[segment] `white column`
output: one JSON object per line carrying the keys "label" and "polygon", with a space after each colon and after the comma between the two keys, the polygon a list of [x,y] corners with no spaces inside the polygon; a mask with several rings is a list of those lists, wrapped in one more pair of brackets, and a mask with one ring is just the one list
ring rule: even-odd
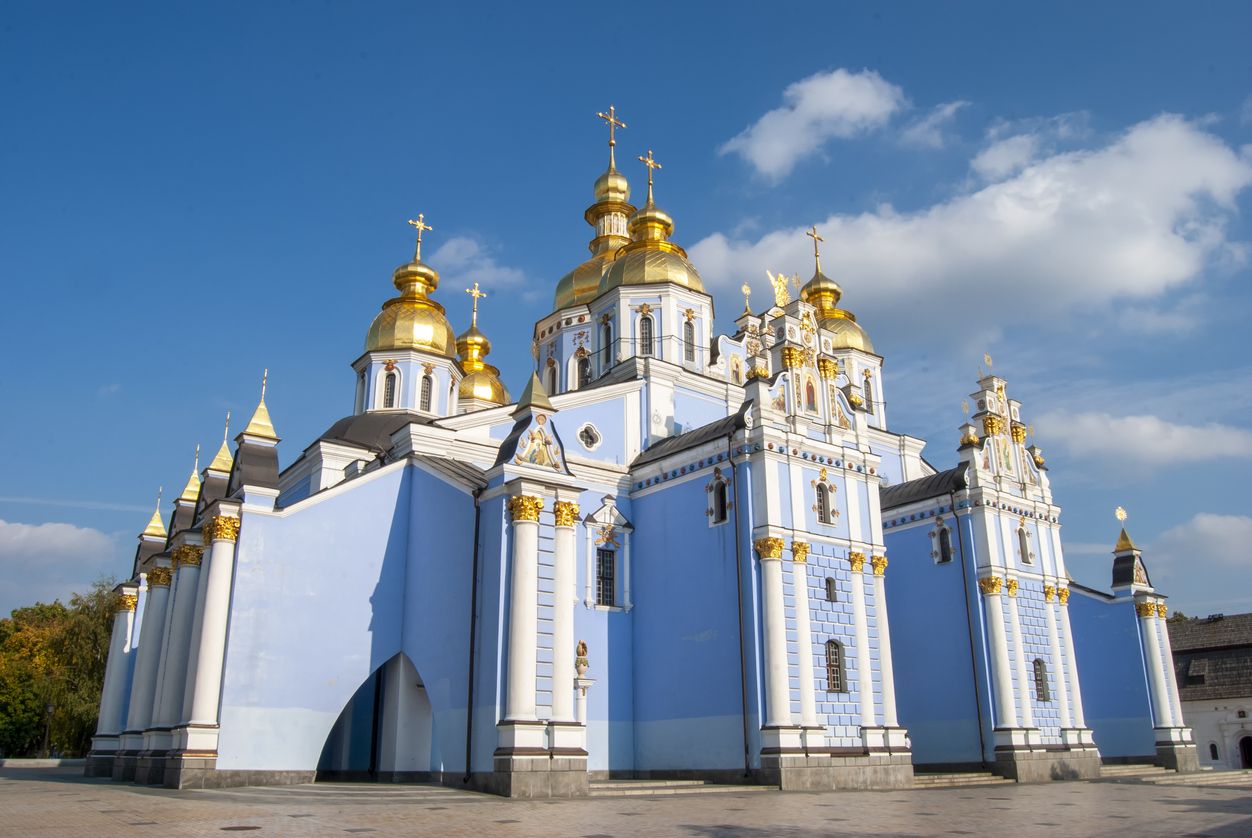
{"label": "white column", "polygon": [[1135,603],[1137,613],[1140,620],[1140,629],[1146,666],[1148,671],[1155,727],[1174,727],[1168,691],[1164,677],[1159,639],[1157,633],[1157,610],[1155,602],[1140,600]]}
{"label": "white column", "polygon": [[996,727],[1015,728],[1018,724],[1011,680],[1011,672],[1006,640],[1001,598],[1003,578],[993,575],[979,579],[979,588],[983,594],[990,635],[989,640],[993,648],[991,657],[992,669],[991,673],[996,701]]}
{"label": "white column", "polygon": [[1073,727],[1082,729],[1086,728],[1076,656],[1073,644],[1071,626],[1067,604],[1070,592],[1068,587],[1058,587],[1057,594],[1059,608],[1061,639],[1067,663],[1070,707]]}
{"label": "white column", "polygon": [[188,653],[183,691],[183,700],[177,723],[183,726],[191,717],[203,625],[204,608],[212,554],[210,549],[202,557],[201,567],[198,576],[188,649]]}
{"label": "white column", "polygon": [[172,590],[170,626],[164,657],[164,671],[159,703],[154,712],[154,722],[157,726],[170,727],[180,723],[186,682],[192,619],[195,612],[202,548],[185,544],[174,551],[178,566]]}
{"label": "white column", "polygon": [[861,712],[861,726],[865,728],[876,727],[876,720],[874,708],[868,624],[864,590],[864,569],[865,558],[862,553],[854,552],[849,554],[857,667],[857,689]]}
{"label": "white column", "polygon": [[579,510],[576,503],[558,500],[554,505],[555,529],[553,641],[552,721],[575,721],[574,706],[575,653],[574,622],[574,606],[577,601],[576,584],[575,528]]}
{"label": "white column", "polygon": [[1045,615],[1051,655],[1055,671],[1054,678],[1060,715],[1060,728],[1065,729],[1072,727],[1066,671],[1066,659],[1062,654],[1055,613],[1055,587],[1048,584],[1045,588]]}
{"label": "white column", "polygon": [[586,548],[585,563],[584,606],[589,609],[594,607],[596,603],[595,583],[597,570],[596,565],[596,546],[593,540],[592,527],[588,526],[585,529],[585,544]]}
{"label": "white column", "polygon": [[764,659],[766,675],[766,727],[790,727],[792,723],[789,692],[789,671],[787,655],[781,557],[784,542],[779,538],[762,538],[754,542],[761,564],[764,631]]}
{"label": "white column", "polygon": [[218,515],[205,525],[203,531],[211,546],[199,648],[197,656],[190,723],[201,726],[216,726],[218,718],[231,590],[235,560],[236,543],[240,526],[240,518]]}
{"label": "white column", "polygon": [[1186,725],[1181,706],[1176,677],[1173,667],[1172,645],[1170,639],[1166,620],[1167,606],[1161,601],[1157,606],[1158,611],[1160,634],[1164,659],[1166,663],[1165,678],[1170,700],[1171,711],[1176,727],[1185,727]]}
{"label": "white column", "polygon": [[1019,716],[1022,727],[1030,728],[1034,727],[1029,675],[1027,669],[1025,657],[1025,641],[1021,627],[1019,609],[1016,595],[1018,583],[1016,579],[1006,581],[1009,595],[1008,601],[1010,622],[1014,645],[1014,663],[1017,676],[1019,703]]}
{"label": "white column", "polygon": [[147,574],[149,587],[141,631],[139,648],[126,725],[128,731],[142,731],[150,726],[154,696],[156,672],[160,659],[166,612],[169,595],[170,569],[166,567],[154,567]]}
{"label": "white column", "polygon": [[118,595],[102,692],[97,729],[97,734],[113,736],[121,732],[126,723],[124,700],[129,666],[130,642],[137,597],[133,594],[124,593]]}
{"label": "white column", "polygon": [[537,582],[538,548],[538,517],[544,501],[537,496],[519,495],[510,499],[509,504],[513,520],[513,537],[508,646],[508,670],[505,719],[510,720],[536,720]]}
{"label": "white column", "polygon": [[633,607],[633,603],[631,591],[631,581],[632,577],[631,566],[631,551],[632,529],[625,529],[623,533],[623,555],[622,576],[623,608],[629,612]]}
{"label": "white column", "polygon": [[814,661],[814,647],[812,634],[807,569],[808,544],[804,542],[792,542],[792,567],[798,653],[798,670],[802,725],[806,727],[819,727],[819,722],[816,709]]}
{"label": "white column", "polygon": [[874,601],[879,631],[880,665],[882,684],[883,708],[883,725],[887,727],[899,727],[894,684],[892,650],[885,591],[885,572],[888,562],[886,556],[874,556],[871,561],[873,571]]}

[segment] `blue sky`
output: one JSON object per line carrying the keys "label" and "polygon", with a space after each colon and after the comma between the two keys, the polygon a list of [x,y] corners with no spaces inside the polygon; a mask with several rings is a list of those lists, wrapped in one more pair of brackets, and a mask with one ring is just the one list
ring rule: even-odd
{"label": "blue sky", "polygon": [[620,134],[619,158],[638,196],[646,179],[634,157],[651,147],[662,164],[656,194],[715,297],[723,330],[740,309],[743,280],[767,295],[764,271],[811,272],[806,227],[816,223],[827,238],[823,264],[886,358],[887,407],[893,429],[928,439],[927,458],[941,468],[953,463],[961,406],[988,351],[1048,456],[1071,572],[1079,581],[1106,585],[1118,503],[1158,585],[1187,613],[1252,611],[1248,469],[1252,461],[1252,356],[1249,337],[1252,182],[1252,11],[1244,4],[672,4],[663,10],[522,4],[466,11],[460,4],[80,4],[11,2],[0,25],[0,207],[1,345],[0,610],[84,587],[100,573],[124,574],[159,483],[174,495],[187,479],[195,444],[215,450],[226,410],[247,419],[266,366],[284,465],[353,404],[352,361],[412,242],[405,220],[422,211],[434,226],[424,253],[444,277],[437,295],[459,331],[469,319],[465,286],[477,280],[489,291],[480,317],[508,385],[518,393],[526,373],[531,323],[548,312],[556,279],[585,257],[592,182],[605,165],[605,132],[593,114],[613,103],[630,126]]}

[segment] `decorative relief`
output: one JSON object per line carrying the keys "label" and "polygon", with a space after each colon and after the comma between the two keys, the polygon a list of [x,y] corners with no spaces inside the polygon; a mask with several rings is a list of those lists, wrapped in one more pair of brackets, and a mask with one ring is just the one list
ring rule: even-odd
{"label": "decorative relief", "polygon": [[1149,618],[1157,616],[1157,604],[1154,602],[1138,602],[1136,605],[1136,611],[1139,617],[1144,618]]}
{"label": "decorative relief", "polygon": [[783,539],[775,537],[765,537],[756,540],[753,544],[761,560],[772,559],[781,559],[782,554],[784,547],[784,543]]}
{"label": "decorative relief", "polygon": [[172,558],[174,563],[174,567],[189,566],[199,566],[202,560],[203,548],[186,544],[175,549],[172,554]]}
{"label": "decorative relief", "polygon": [[525,464],[550,467],[559,472],[562,468],[560,455],[554,440],[542,427],[548,418],[542,413],[535,418],[538,425],[526,434],[524,443],[519,444],[517,453],[514,458],[514,464]]}
{"label": "decorative relief", "polygon": [[1059,588],[1058,586],[1057,593],[1058,600],[1061,605],[1067,605],[1070,593],[1069,588]]}
{"label": "decorative relief", "polygon": [[1057,591],[1056,587],[1052,585],[1045,585],[1044,590],[1045,601],[1049,603],[1053,601],[1056,595]]}
{"label": "decorative relief", "polygon": [[553,509],[556,527],[573,527],[576,523],[579,512],[579,507],[577,503],[564,501],[557,501],[554,505]]}
{"label": "decorative relief", "polygon": [[1157,602],[1156,605],[1157,616],[1162,619],[1165,619],[1167,617],[1168,609],[1167,605],[1163,602]]}
{"label": "decorative relief", "polygon": [[1019,581],[1016,579],[1008,579],[1006,583],[1007,592],[1010,597],[1017,597],[1019,586]]}
{"label": "decorative relief", "polygon": [[240,518],[219,515],[211,519],[205,526],[203,532],[210,543],[219,540],[229,541],[233,542],[237,540],[240,527]]}
{"label": "decorative relief", "polygon": [[871,557],[871,563],[874,576],[884,576],[888,564],[888,560],[886,556],[879,555]]}
{"label": "decorative relief", "polygon": [[147,573],[149,587],[156,587],[160,586],[167,587],[171,584],[172,574],[171,568],[165,567],[154,567]]}
{"label": "decorative relief", "polygon": [[833,379],[837,377],[838,373],[838,367],[835,361],[827,358],[822,358],[817,360],[817,366],[820,376],[827,379]]}
{"label": "decorative relief", "polygon": [[518,495],[509,499],[509,509],[515,521],[537,522],[544,505],[543,499],[539,497],[526,495]]}
{"label": "decorative relief", "polygon": [[1011,437],[1014,443],[1018,444],[1022,444],[1026,441],[1027,435],[1027,429],[1024,424],[1017,422],[1013,422],[1010,427]]}
{"label": "decorative relief", "polygon": [[800,368],[804,362],[804,353],[801,349],[794,347],[784,347],[782,350],[782,359],[784,366],[790,369]]}
{"label": "decorative relief", "polygon": [[754,365],[748,370],[747,377],[749,380],[758,379],[767,379],[769,376],[768,368],[760,365]]}
{"label": "decorative relief", "polygon": [[616,532],[614,525],[610,524],[600,528],[595,539],[596,546],[602,546],[607,545],[616,548],[620,547]]}
{"label": "decorative relief", "polygon": [[136,611],[138,596],[132,594],[119,594],[117,597],[115,611]]}
{"label": "decorative relief", "polygon": [[982,594],[987,595],[997,595],[1001,593],[1003,584],[1003,580],[1000,576],[994,575],[981,578],[978,581],[979,588]]}
{"label": "decorative relief", "polygon": [[692,308],[686,308],[683,313],[685,320],[689,322],[694,320],[696,316],[696,311]]}
{"label": "decorative relief", "polygon": [[423,369],[426,375],[433,375],[436,366],[432,363],[427,362],[423,364]]}
{"label": "decorative relief", "polygon": [[998,415],[990,414],[983,417],[984,434],[987,436],[993,436],[1001,434],[1004,430],[1004,420]]}
{"label": "decorative relief", "polygon": [[793,541],[791,549],[794,563],[806,563],[810,548],[809,543],[798,541]]}
{"label": "decorative relief", "polygon": [[855,573],[862,573],[866,557],[862,552],[850,552],[848,558],[850,565],[851,571]]}

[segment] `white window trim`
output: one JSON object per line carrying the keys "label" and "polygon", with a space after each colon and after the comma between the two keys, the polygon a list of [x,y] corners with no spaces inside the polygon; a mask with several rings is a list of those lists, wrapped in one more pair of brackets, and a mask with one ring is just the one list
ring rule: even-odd
{"label": "white window trim", "polygon": [[[404,378],[401,368],[397,365],[390,371],[384,366],[380,367],[375,377],[375,384],[372,402],[377,410],[398,409],[403,408],[403,394]],[[396,405],[390,408],[385,406],[385,386],[387,374],[396,374]]]}

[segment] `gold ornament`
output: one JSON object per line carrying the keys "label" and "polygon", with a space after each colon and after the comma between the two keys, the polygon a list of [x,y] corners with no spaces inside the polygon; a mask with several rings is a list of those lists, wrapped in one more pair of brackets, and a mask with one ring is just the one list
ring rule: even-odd
{"label": "gold ornament", "polygon": [[171,568],[158,566],[151,569],[148,573],[149,588],[161,586],[167,587],[171,584],[172,574]]}
{"label": "gold ornament", "polygon": [[1006,584],[1007,592],[1010,597],[1016,597],[1018,593],[1019,583],[1017,579],[1008,579]]}
{"label": "gold ornament", "polygon": [[1158,602],[1156,605],[1157,615],[1159,618],[1164,619],[1167,617],[1168,609],[1167,605],[1163,602]]}
{"label": "gold ornament", "polygon": [[791,369],[799,368],[804,364],[804,355],[803,351],[795,347],[784,347],[782,350],[782,361],[784,366]]}
{"label": "gold ornament", "polygon": [[1156,603],[1152,602],[1138,602],[1136,605],[1136,611],[1139,617],[1144,618],[1150,618],[1157,615],[1157,610]]}
{"label": "gold ornament", "polygon": [[806,563],[810,548],[809,543],[798,541],[793,541],[791,549],[794,563]]}
{"label": "gold ornament", "polygon": [[855,573],[862,573],[866,557],[862,552],[850,552],[848,558],[850,565],[851,571]]}
{"label": "gold ornament", "polygon": [[1003,580],[1000,576],[992,575],[991,576],[983,577],[978,580],[979,589],[983,595],[997,595],[1001,593],[1003,584]]}
{"label": "gold ornament", "polygon": [[509,508],[514,521],[521,521],[538,522],[539,513],[544,507],[543,499],[537,496],[519,495],[509,499]]}
{"label": "gold ornament", "polygon": [[564,501],[557,501],[554,505],[555,526],[560,527],[574,527],[579,513],[579,507],[577,503]]}
{"label": "gold ornament", "polygon": [[884,576],[888,564],[888,560],[886,556],[879,555],[871,557],[871,563],[874,576]]}
{"label": "gold ornament", "polygon": [[211,519],[204,527],[204,533],[209,543],[220,540],[233,542],[237,540],[240,527],[240,518],[219,515]]}
{"label": "gold ornament", "polygon": [[1067,605],[1070,593],[1069,588],[1057,588],[1057,596],[1060,604]]}
{"label": "gold ornament", "polygon": [[183,545],[173,550],[172,557],[175,567],[188,566],[199,566],[202,560],[203,548],[191,545]]}
{"label": "gold ornament", "polygon": [[784,543],[783,539],[775,537],[765,537],[756,540],[753,544],[761,560],[772,559],[781,559]]}
{"label": "gold ornament", "polygon": [[1052,602],[1056,596],[1057,590],[1055,586],[1051,585],[1045,585],[1044,590],[1045,602]]}
{"label": "gold ornament", "polygon": [[119,594],[117,598],[115,611],[135,611],[137,606],[137,596],[132,594]]}

